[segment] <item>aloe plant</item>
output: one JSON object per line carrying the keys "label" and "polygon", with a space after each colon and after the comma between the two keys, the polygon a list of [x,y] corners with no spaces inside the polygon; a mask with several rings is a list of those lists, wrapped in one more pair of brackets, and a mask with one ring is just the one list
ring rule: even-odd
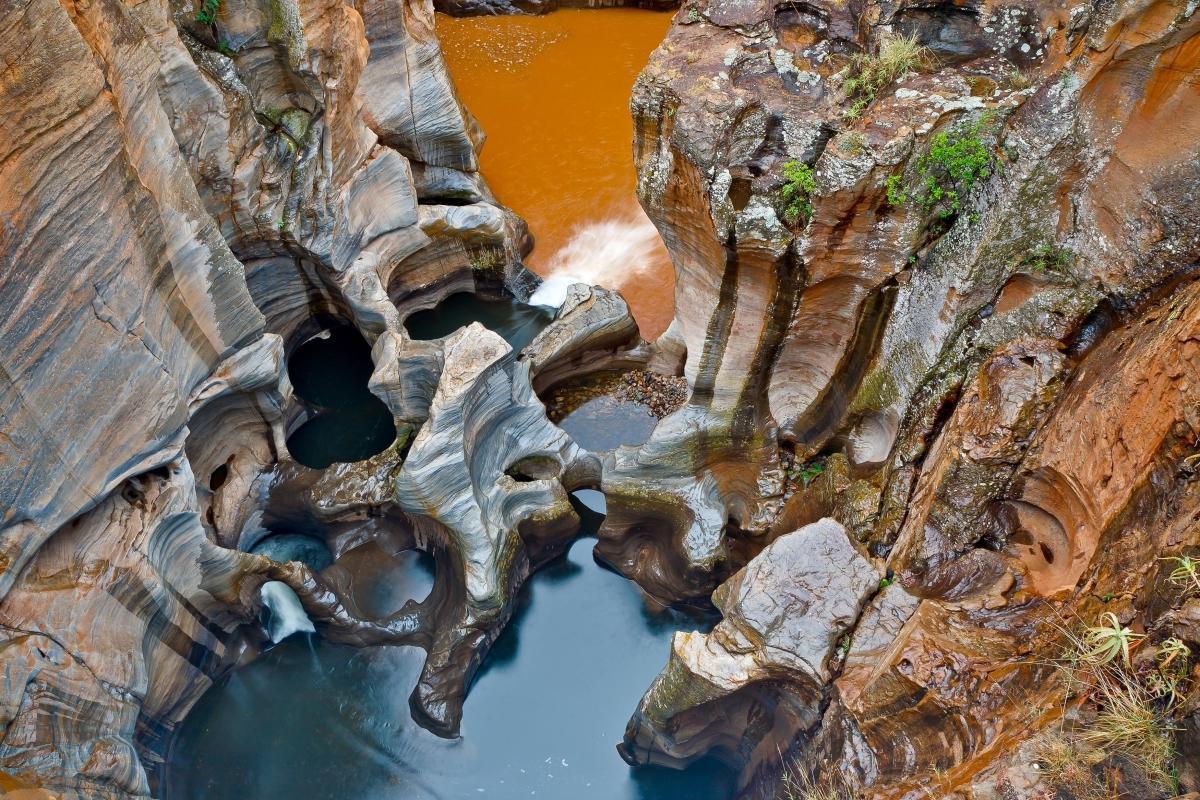
{"label": "aloe plant", "polygon": [[1083,636],[1084,645],[1088,648],[1081,654],[1083,659],[1101,665],[1110,663],[1120,655],[1127,666],[1131,664],[1130,650],[1146,636],[1139,634],[1122,625],[1114,613],[1108,611],[1100,619],[1108,623],[1087,628]]}
{"label": "aloe plant", "polygon": [[1172,561],[1176,563],[1176,567],[1168,574],[1168,580],[1173,583],[1188,584],[1200,592],[1200,560],[1186,555],[1184,556],[1170,557],[1162,560]]}
{"label": "aloe plant", "polygon": [[1175,637],[1171,637],[1164,640],[1158,645],[1156,654],[1160,660],[1160,669],[1166,669],[1172,662],[1181,657],[1186,661],[1190,657],[1191,652],[1187,645],[1181,640]]}

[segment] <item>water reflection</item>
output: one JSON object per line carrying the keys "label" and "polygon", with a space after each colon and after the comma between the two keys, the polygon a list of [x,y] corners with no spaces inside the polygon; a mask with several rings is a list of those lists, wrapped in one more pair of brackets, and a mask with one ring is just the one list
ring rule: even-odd
{"label": "water reflection", "polygon": [[533,306],[514,300],[487,300],[469,293],[456,293],[446,298],[435,307],[413,313],[405,321],[405,327],[411,337],[418,340],[429,340],[441,338],[476,321],[503,337],[515,351],[521,350],[553,319],[553,312],[544,308]]}
{"label": "water reflection", "polygon": [[288,360],[288,373],[296,396],[305,402],[315,414],[288,437],[288,451],[300,463],[315,469],[323,469],[336,462],[351,462],[363,460],[384,450],[395,440],[396,433],[392,416],[386,405],[369,391],[368,384],[373,368],[369,346],[356,330],[348,326],[337,326],[303,343]]}

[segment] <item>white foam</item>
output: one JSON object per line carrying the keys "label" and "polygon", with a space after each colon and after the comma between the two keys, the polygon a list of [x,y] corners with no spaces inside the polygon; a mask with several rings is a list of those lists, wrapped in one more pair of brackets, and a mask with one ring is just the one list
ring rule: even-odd
{"label": "white foam", "polygon": [[304,611],[299,599],[290,586],[280,581],[268,581],[262,585],[260,592],[263,602],[269,613],[268,633],[273,643],[277,643],[297,632],[316,632],[313,624]]}
{"label": "white foam", "polygon": [[530,298],[531,304],[555,308],[562,306],[570,286],[576,283],[619,289],[631,279],[652,269],[660,243],[658,231],[640,209],[635,213],[586,224],[576,229],[568,243],[552,256],[544,282]]}

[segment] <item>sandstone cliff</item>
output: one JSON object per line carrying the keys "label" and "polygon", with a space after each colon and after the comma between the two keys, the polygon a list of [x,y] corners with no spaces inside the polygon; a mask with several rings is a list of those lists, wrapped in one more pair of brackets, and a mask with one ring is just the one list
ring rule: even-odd
{"label": "sandstone cliff", "polygon": [[[715,751],[742,767],[745,790],[783,798],[796,775],[878,797],[1039,797],[1047,788],[1015,745],[1049,726],[1065,691],[1052,668],[1064,629],[1111,611],[1156,642],[1174,635],[1196,601],[1166,577],[1171,558],[1195,552],[1190,456],[1196,446],[1195,271],[1200,250],[1194,218],[1200,168],[1200,19],[1186,3],[1083,4],[1073,8],[1011,3],[787,3],[719,1],[686,4],[634,90],[640,198],[670,249],[676,268],[676,321],[659,347],[678,354],[692,397],[641,449],[623,451],[604,466],[610,513],[599,548],[614,565],[662,598],[701,602],[714,588],[727,619],[702,645],[677,636],[672,661],[634,715],[623,748],[630,761],[679,763]],[[762,559],[823,515],[835,517],[897,582],[864,606],[843,648],[790,641],[818,667],[797,672],[777,630],[750,610],[766,598],[832,591],[863,604],[856,590],[826,588],[819,578],[763,572]],[[914,49],[911,61],[884,80],[871,75],[898,40]],[[1181,743],[1194,753],[1195,698]]]}
{"label": "sandstone cliff", "polygon": [[[457,290],[524,292],[524,225],[496,203],[476,167],[482,133],[456,98],[431,27],[432,3],[233,0],[212,4],[34,1],[1,5],[0,234],[0,713],[0,766],[23,782],[69,797],[152,797],[170,732],[212,680],[254,647],[264,581],[287,582],[325,637],[356,644],[417,644],[429,655],[411,701],[414,718],[444,736],[457,732],[466,686],[508,619],[520,583],[565,548],[579,525],[566,492],[600,485],[609,501],[597,553],[663,603],[719,607],[725,619],[709,634],[677,636],[668,664],[634,712],[621,752],[630,762],[681,765],[713,752],[740,768],[744,796],[786,797],[798,779],[878,797],[1049,797],[1034,736],[1059,729],[1069,685],[1056,669],[1064,631],[1111,614],[1139,642],[1140,675],[1157,669],[1169,637],[1190,648],[1172,707],[1179,787],[1198,789],[1200,599],[1174,576],[1174,558],[1200,555],[1197,500],[1200,208],[1200,14],[1181,0],[1083,4],[695,1],[681,9],[634,91],[639,194],[676,264],[676,323],[652,349],[641,342],[619,295],[577,287],[548,328],[520,353],[476,325],[429,343],[410,340],[403,319]],[[286,438],[310,412],[293,394],[285,362],[303,342],[337,324],[353,326],[371,346],[370,390],[390,411],[398,438],[373,458],[313,471],[289,457]],[[599,458],[550,423],[537,393],[578,375],[634,365],[685,376],[690,398],[642,445]],[[433,593],[384,618],[363,613],[338,575],[246,552],[266,531],[286,525],[320,528],[336,556],[369,539],[387,552],[423,548],[438,561]],[[1096,767],[1115,771],[1127,797],[1164,796],[1168,788],[1120,752]],[[916,50],[896,75],[871,72],[901,37]],[[1065,714],[1076,728],[1097,712],[1086,696]]]}
{"label": "sandstone cliff", "polygon": [[[404,436],[449,401],[437,384],[444,361],[471,378],[508,350],[488,339],[491,356],[407,340],[397,308],[427,306],[451,291],[518,279],[522,224],[495,203],[475,167],[482,135],[455,97],[432,30],[432,6],[421,3],[266,2],[227,0],[210,22],[190,3],[10,4],[0,8],[4,153],[0,157],[0,375],[0,603],[3,737],[0,758],[4,771],[65,796],[144,797],[154,793],[155,770],[175,722],[247,645],[242,626],[259,613],[258,587],[268,578],[287,581],[334,639],[417,642],[453,664],[413,705],[452,731],[465,681],[504,620],[495,592],[509,592],[524,574],[495,555],[524,551],[515,529],[537,508],[533,532],[562,530],[570,508],[552,514],[548,484],[496,492],[506,516],[488,536],[468,524],[483,563],[467,588],[493,620],[427,612],[369,621],[300,563],[281,564],[241,551],[274,487],[307,472],[289,461],[284,437],[298,422],[284,361],[302,340],[336,319],[353,323],[376,348],[371,389],[387,403]],[[325,476],[324,495],[297,494],[320,509],[362,503],[361,471],[342,469]],[[470,267],[484,255],[498,267],[485,276]]]}

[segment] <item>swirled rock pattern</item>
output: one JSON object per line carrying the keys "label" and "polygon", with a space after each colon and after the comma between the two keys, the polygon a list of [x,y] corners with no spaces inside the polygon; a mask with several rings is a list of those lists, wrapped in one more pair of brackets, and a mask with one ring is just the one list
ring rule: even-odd
{"label": "swirled rock pattern", "polygon": [[[358,644],[416,644],[429,654],[410,706],[422,725],[453,736],[471,678],[508,619],[521,581],[565,547],[579,524],[566,492],[600,485],[609,501],[596,553],[663,603],[720,607],[726,618],[711,633],[678,636],[667,667],[634,713],[622,751],[631,761],[679,765],[713,752],[740,768],[744,796],[771,796],[794,774],[843,783],[867,797],[1033,798],[1044,792],[1024,744],[1062,704],[1048,661],[1061,619],[1113,613],[1123,622],[1198,645],[1195,604],[1170,581],[1167,558],[1200,552],[1196,451],[1200,448],[1200,225],[1200,14],[1185,0],[1089,3],[731,0],[689,1],[639,80],[632,99],[639,196],[669,248],[676,270],[676,322],[652,348],[640,340],[619,294],[576,286],[552,324],[520,354],[478,326],[427,343],[410,340],[402,320],[457,290],[526,292],[524,224],[497,204],[477,167],[482,133],[457,100],[433,34],[431,1],[223,0],[210,24],[189,0],[140,3],[30,0],[0,13],[0,511],[0,767],[18,784],[69,797],[151,797],[170,730],[209,683],[257,644],[258,588],[268,579],[288,583],[325,637]],[[398,439],[370,460],[312,471],[289,458],[286,435],[304,420],[286,374],[287,355],[336,323],[354,325],[372,348],[370,388],[393,414]],[[644,443],[595,458],[548,421],[537,392],[587,373],[633,366],[683,374],[690,396]],[[335,559],[366,542],[385,555],[422,548],[438,562],[433,593],[385,615],[365,613],[345,563],[320,571],[243,552],[279,526],[323,537]],[[933,55],[864,96],[851,60],[903,34]],[[931,164],[980,158],[976,171],[930,196]],[[1180,754],[1200,753],[1194,707],[1178,731]],[[460,13],[546,9],[519,3],[449,3]],[[782,190],[796,163],[813,168],[809,188]]]}
{"label": "swirled rock pattern", "polygon": [[817,723],[831,671],[829,663],[840,638],[855,624],[865,600],[877,589],[881,575],[850,539],[846,530],[832,519],[824,519],[777,539],[714,593],[713,599],[724,618],[711,633],[676,633],[669,663],[642,700],[627,729],[621,752],[631,763],[685,764],[696,756],[719,750],[752,764],[778,757],[779,735]]}
{"label": "swirled rock pattern", "polygon": [[[510,614],[512,597],[531,569],[561,549],[578,525],[563,482],[597,482],[599,470],[546,418],[528,371],[499,338],[476,327],[442,342],[412,342],[402,329],[402,313],[483,281],[523,289],[519,253],[528,246],[522,223],[496,203],[476,167],[481,133],[456,98],[433,33],[431,3],[225,0],[209,24],[191,2],[8,5],[0,8],[2,129],[0,157],[0,429],[0,672],[2,680],[0,767],[20,786],[43,787],[62,797],[151,797],[171,729],[208,685],[257,643],[258,587],[268,579],[287,582],[326,636],[345,642],[422,644],[430,651],[429,666],[414,696],[414,713],[439,733],[453,734],[469,679]],[[300,342],[336,321],[353,323],[374,348],[370,387],[392,410],[401,437],[375,460],[314,472],[290,461],[285,437],[300,421],[284,363]],[[440,558],[435,600],[380,619],[364,614],[339,578],[244,552],[281,520],[315,526],[339,552],[370,537],[397,548],[426,547]],[[540,367],[581,357],[570,344],[608,342],[602,326],[637,340],[618,312],[545,351]],[[481,258],[494,265],[485,276],[470,265]]]}

